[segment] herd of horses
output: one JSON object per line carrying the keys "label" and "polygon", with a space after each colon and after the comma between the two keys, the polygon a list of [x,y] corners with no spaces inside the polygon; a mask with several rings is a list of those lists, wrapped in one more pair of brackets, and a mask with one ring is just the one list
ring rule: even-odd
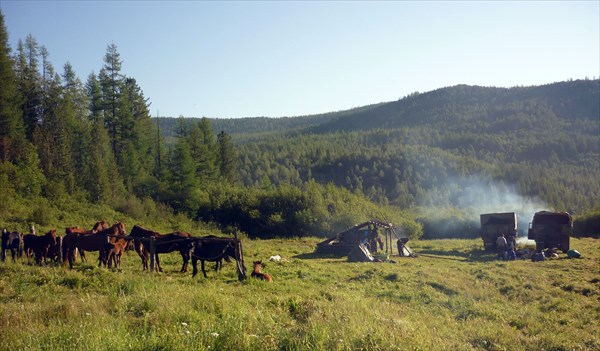
{"label": "herd of horses", "polygon": [[[200,237],[195,237],[189,233],[178,231],[167,234],[163,234],[135,225],[128,234],[123,223],[118,222],[110,226],[104,221],[99,221],[89,231],[78,227],[65,228],[65,236],[59,236],[54,229],[42,235],[26,234],[2,230],[1,257],[3,262],[6,258],[9,251],[14,262],[18,257],[25,255],[29,262],[33,257],[37,265],[53,262],[72,268],[78,252],[81,260],[86,263],[85,251],[98,251],[98,267],[119,267],[123,253],[129,250],[135,250],[142,262],[142,270],[154,269],[162,271],[159,258],[159,254],[179,252],[182,258],[182,266],[180,272],[184,273],[188,271],[188,265],[191,258],[193,269],[192,276],[196,276],[198,272],[197,264],[200,260],[202,273],[206,278],[205,262],[215,262],[215,272],[223,266],[223,260],[230,262],[233,258],[236,262],[239,281],[246,278],[246,270],[243,259],[242,244],[238,238],[228,238],[211,235]],[[263,280],[272,281],[270,277],[266,278],[264,273],[260,272],[262,261],[255,261],[252,276]],[[156,267],[150,266],[153,261]]]}

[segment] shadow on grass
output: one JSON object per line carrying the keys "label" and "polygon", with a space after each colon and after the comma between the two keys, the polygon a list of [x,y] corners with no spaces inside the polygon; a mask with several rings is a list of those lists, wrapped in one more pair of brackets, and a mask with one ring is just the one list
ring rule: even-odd
{"label": "shadow on grass", "polygon": [[482,250],[473,250],[468,252],[464,252],[455,250],[434,250],[428,249],[417,252],[420,256],[443,259],[464,261],[475,262],[487,262],[496,261],[497,259],[496,254]]}
{"label": "shadow on grass", "polygon": [[347,254],[339,254],[325,253],[315,252],[312,252],[308,253],[304,253],[293,256],[293,258],[302,259],[321,259],[328,258],[337,259],[342,258],[347,256]]}

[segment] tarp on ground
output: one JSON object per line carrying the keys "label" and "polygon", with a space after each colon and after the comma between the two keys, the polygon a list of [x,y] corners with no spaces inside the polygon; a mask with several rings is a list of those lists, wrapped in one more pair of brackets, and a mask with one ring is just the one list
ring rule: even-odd
{"label": "tarp on ground", "polygon": [[362,244],[357,245],[354,249],[352,249],[348,255],[348,261],[351,262],[373,262],[374,260],[373,256],[371,254],[364,244],[360,243]]}

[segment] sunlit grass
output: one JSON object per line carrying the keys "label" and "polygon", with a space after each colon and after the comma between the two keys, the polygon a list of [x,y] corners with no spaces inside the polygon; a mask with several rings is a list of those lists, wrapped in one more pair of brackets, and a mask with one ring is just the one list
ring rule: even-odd
{"label": "sunlit grass", "polygon": [[[529,261],[502,262],[482,251],[480,240],[447,240],[410,242],[411,249],[420,256],[416,259],[392,257],[397,263],[348,263],[345,258],[319,257],[312,254],[318,239],[243,241],[247,269],[253,260],[263,259],[265,271],[274,277],[273,284],[251,279],[239,283],[234,264],[226,264],[220,272],[208,271],[209,279],[178,273],[182,260],[177,254],[161,255],[164,273],[142,272],[140,259],[132,252],[127,253],[119,270],[109,270],[78,262],[73,270],[51,266],[39,267],[20,262],[0,262],[0,349],[23,350],[305,350],[600,350],[597,322],[600,312],[600,241],[592,239],[573,239],[572,246],[580,251],[584,258],[575,260],[559,259],[536,263]],[[269,262],[267,258],[278,253],[284,259],[279,263]]]}

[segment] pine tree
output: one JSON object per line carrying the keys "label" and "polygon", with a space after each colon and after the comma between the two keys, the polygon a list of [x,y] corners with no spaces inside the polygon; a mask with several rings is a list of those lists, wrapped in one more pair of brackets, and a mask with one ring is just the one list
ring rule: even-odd
{"label": "pine tree", "polygon": [[119,115],[124,78],[121,72],[121,60],[115,43],[107,46],[107,51],[104,57],[104,65],[99,75],[99,79],[102,90],[103,100],[104,123],[110,135],[113,153],[118,161],[120,157],[119,141],[121,136],[120,126],[118,121]]}
{"label": "pine tree", "polygon": [[17,80],[20,93],[23,97],[21,108],[26,129],[26,135],[29,140],[33,140],[33,135],[35,130],[43,120],[43,103],[42,78],[39,72],[39,66],[38,53],[39,47],[34,37],[29,34],[26,38],[25,45],[20,39],[18,45],[17,68]]}
{"label": "pine tree", "polygon": [[92,125],[88,136],[91,143],[89,157],[85,163],[85,188],[88,192],[92,201],[100,203],[108,203],[121,197],[124,193],[124,188],[114,155],[110,136],[106,128],[106,124],[104,121],[105,109],[106,105],[102,95],[103,90],[97,77],[93,73],[88,76],[86,84],[86,90],[89,103],[89,119]]}
{"label": "pine tree", "polygon": [[0,161],[13,161],[20,156],[19,153],[20,145],[24,144],[25,138],[24,127],[22,123],[21,114],[19,107],[20,96],[17,88],[16,77],[13,67],[13,62],[10,56],[10,48],[8,44],[8,34],[4,24],[4,16],[0,11]]}
{"label": "pine tree", "polygon": [[[70,144],[73,170],[75,172],[83,170],[89,157],[90,151],[90,123],[87,117],[88,112],[86,91],[82,83],[75,73],[70,63],[68,61],[63,67],[63,71],[62,78],[63,84],[62,88],[63,92],[62,107],[66,125],[66,130],[70,137],[66,142]],[[79,174],[73,178],[79,190],[83,188],[85,183],[83,174]]]}
{"label": "pine tree", "polygon": [[197,186],[195,176],[195,166],[188,143],[184,137],[180,137],[170,156],[170,189],[173,197],[171,201],[172,206],[177,210],[182,210],[186,201],[187,197],[193,190]]}
{"label": "pine tree", "polygon": [[215,162],[216,158],[214,136],[214,132],[208,118],[203,118],[197,123],[192,123],[189,133],[188,140],[193,158],[196,164],[196,176],[204,181],[206,181],[214,179],[215,173]]}
{"label": "pine tree", "polygon": [[219,169],[221,178],[222,178],[230,182],[237,182],[237,153],[236,151],[230,135],[223,131],[222,131],[217,135],[217,140],[219,155]]}

